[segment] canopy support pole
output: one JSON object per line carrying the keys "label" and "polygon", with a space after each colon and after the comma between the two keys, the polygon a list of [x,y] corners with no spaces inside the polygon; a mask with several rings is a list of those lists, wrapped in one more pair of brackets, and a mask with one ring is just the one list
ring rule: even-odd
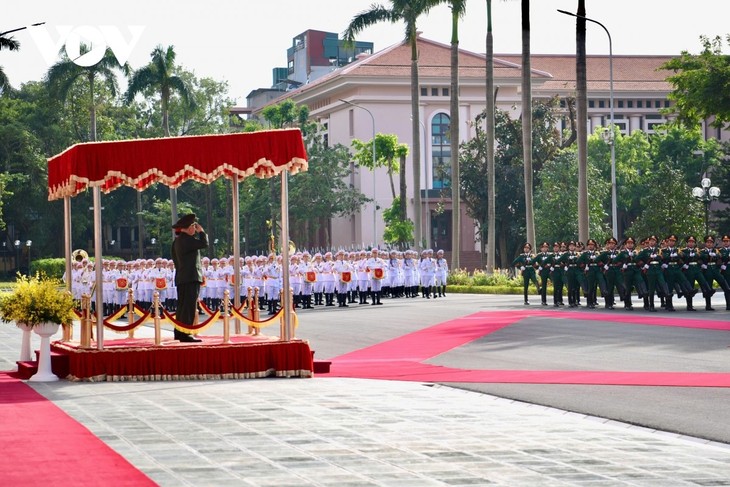
{"label": "canopy support pole", "polygon": [[[232,190],[232,203],[233,235],[232,240],[233,244],[234,266],[234,286],[233,290],[234,296],[234,305],[235,309],[240,309],[241,302],[240,297],[242,287],[241,276],[240,249],[240,227],[239,204],[239,183],[238,178],[235,174],[231,180]],[[236,316],[234,323],[235,323],[235,330],[239,331],[239,320]]]}
{"label": "canopy support pole", "polygon": [[103,332],[104,328],[103,319],[103,266],[101,232],[101,190],[99,186],[93,187],[93,200],[94,230],[95,280],[94,293],[96,305],[96,318],[97,348],[103,351]]}
{"label": "canopy support pole", "polygon": [[283,332],[280,338],[283,341],[290,341],[293,337],[291,326],[291,307],[289,263],[289,232],[288,209],[288,171],[284,169],[281,173],[281,224],[280,241],[282,257],[282,293],[281,297],[284,321]]}
{"label": "canopy support pole", "polygon": [[64,247],[66,286],[67,289],[71,294],[73,281],[72,276],[72,263],[71,258],[72,254],[71,219],[71,201],[70,196],[64,196]]}

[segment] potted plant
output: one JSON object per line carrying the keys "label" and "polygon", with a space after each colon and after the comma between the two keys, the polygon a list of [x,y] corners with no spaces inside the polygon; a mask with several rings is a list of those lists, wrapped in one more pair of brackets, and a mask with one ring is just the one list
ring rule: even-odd
{"label": "potted plant", "polygon": [[19,275],[16,280],[16,286],[12,292],[0,298],[0,320],[7,322],[13,322],[24,331],[23,343],[21,351],[21,361],[30,359],[30,340],[29,333],[31,329],[41,337],[41,344],[38,371],[30,380],[37,381],[52,381],[58,378],[51,372],[50,355],[50,337],[58,331],[59,325],[70,325],[74,317],[73,312],[74,301],[72,295],[64,289],[60,281],[37,274],[31,277]]}

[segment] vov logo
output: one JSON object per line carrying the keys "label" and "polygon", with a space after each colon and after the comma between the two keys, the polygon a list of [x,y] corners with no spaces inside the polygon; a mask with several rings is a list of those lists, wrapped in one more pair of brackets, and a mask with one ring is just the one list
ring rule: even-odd
{"label": "vov logo", "polygon": [[[38,28],[30,29],[29,33],[44,59],[49,66],[53,65],[58,59],[58,53],[64,45],[66,53],[71,61],[80,66],[89,67],[98,63],[103,57],[107,48],[111,49],[118,62],[122,65],[126,63],[132,51],[138,42],[145,28],[144,26],[126,26],[130,34],[124,35],[119,27],[110,25],[98,26],[74,26],[56,25],[57,35],[55,39],[43,25]],[[87,52],[82,52],[82,45],[86,46]]]}

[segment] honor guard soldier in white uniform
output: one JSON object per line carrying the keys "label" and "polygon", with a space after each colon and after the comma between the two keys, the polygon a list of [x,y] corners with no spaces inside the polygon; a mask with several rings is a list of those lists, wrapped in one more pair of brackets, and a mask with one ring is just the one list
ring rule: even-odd
{"label": "honor guard soldier in white uniform", "polygon": [[370,305],[381,305],[381,297],[382,281],[387,277],[386,274],[387,265],[385,261],[380,258],[378,248],[373,248],[371,252],[371,257],[366,262],[366,266],[370,276],[370,285],[372,301]]}

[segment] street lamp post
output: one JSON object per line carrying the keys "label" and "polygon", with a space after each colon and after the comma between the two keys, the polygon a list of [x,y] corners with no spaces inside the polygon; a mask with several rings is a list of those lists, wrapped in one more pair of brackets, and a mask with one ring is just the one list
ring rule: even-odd
{"label": "street lamp post", "polygon": [[21,244],[20,240],[15,239],[14,244],[16,251],[16,261],[15,259],[16,272],[20,273],[20,248]]}
{"label": "street lamp post", "polygon": [[568,11],[558,9],[558,12],[570,16],[583,19],[598,25],[605,31],[608,37],[609,45],[609,86],[610,94],[609,98],[610,116],[610,129],[608,141],[610,145],[611,169],[611,191],[612,233],[614,238],[618,238],[617,231],[618,227],[617,216],[616,176],[615,147],[614,134],[615,121],[614,112],[614,94],[613,71],[612,39],[609,30],[601,23],[593,19],[584,16],[580,16]]}
{"label": "street lamp post", "polygon": [[375,139],[376,135],[375,128],[375,120],[374,116],[370,110],[362,106],[343,99],[339,99],[341,102],[366,111],[370,115],[372,122],[372,157],[373,195],[373,246],[375,246],[377,241],[376,220],[376,214],[377,210],[376,197],[375,174],[376,160],[376,143]]}
{"label": "street lamp post", "polygon": [[32,241],[27,239],[26,243],[28,255],[28,275],[31,275],[31,249]]}
{"label": "street lamp post", "polygon": [[711,181],[708,177],[704,177],[701,181],[700,186],[692,189],[691,194],[695,199],[704,203],[705,207],[704,224],[705,222],[705,235],[707,235],[709,231],[709,207],[711,202],[718,199],[721,193],[720,189],[711,185]]}

